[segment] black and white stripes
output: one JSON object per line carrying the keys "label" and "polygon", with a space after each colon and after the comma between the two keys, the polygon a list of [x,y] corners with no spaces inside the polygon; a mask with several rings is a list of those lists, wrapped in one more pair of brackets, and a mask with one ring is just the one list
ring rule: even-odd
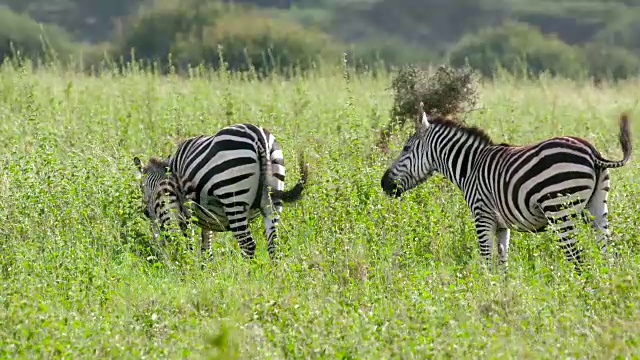
{"label": "black and white stripes", "polygon": [[209,250],[211,232],[232,231],[246,257],[254,257],[256,245],[249,228],[249,221],[262,214],[267,237],[269,255],[274,258],[277,238],[277,227],[283,202],[292,202],[301,198],[308,173],[307,167],[300,157],[301,175],[299,182],[289,191],[284,190],[285,169],[282,149],[272,134],[265,129],[251,124],[238,124],[223,128],[213,136],[196,136],[182,142],[174,154],[167,159],[152,158],[144,167],[138,157],[133,160],[143,176],[142,185],[147,215],[154,221],[154,234],[158,234],[172,218],[173,213],[184,232],[187,220],[194,214],[202,231],[202,250]]}
{"label": "black and white stripes", "polygon": [[482,257],[491,259],[493,245],[492,236],[496,237],[499,257],[502,263],[506,262],[510,230],[536,232],[545,230],[552,221],[558,230],[560,243],[569,261],[580,264],[580,253],[575,245],[576,223],[586,208],[592,216],[591,223],[598,232],[598,238],[601,248],[605,252],[609,235],[608,224],[607,197],[610,184],[608,168],[622,167],[629,159],[632,149],[628,118],[624,114],[620,119],[620,142],[624,158],[619,161],[606,160],[591,144],[581,138],[566,136],[549,139],[530,146],[512,146],[504,144],[495,144],[482,130],[442,118],[429,119],[422,110],[416,124],[416,132],[407,141],[399,157],[384,174],[380,184],[387,194],[397,196],[427,180],[435,172],[441,173],[461,189],[474,218]]}

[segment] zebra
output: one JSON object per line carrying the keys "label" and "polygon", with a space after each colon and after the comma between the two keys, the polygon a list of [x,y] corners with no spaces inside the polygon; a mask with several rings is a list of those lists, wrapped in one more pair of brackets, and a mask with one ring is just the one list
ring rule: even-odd
{"label": "zebra", "polygon": [[[384,173],[381,179],[381,187],[388,196],[396,197],[426,181],[436,172],[441,173],[460,189],[473,216],[481,255],[487,263],[492,261],[494,244],[492,238],[497,241],[499,265],[506,265],[511,230],[522,232],[538,232],[547,231],[554,220],[559,221],[557,225],[559,245],[564,251],[566,258],[580,274],[581,252],[576,246],[575,236],[577,221],[580,216],[596,230],[597,238],[601,251],[606,254],[609,232],[607,198],[610,187],[609,169],[621,167],[630,159],[632,148],[628,116],[622,113],[619,120],[619,140],[624,158],[619,161],[606,160],[587,140],[572,136],[553,137],[528,146],[517,146],[504,143],[497,144],[480,128],[466,125],[458,121],[441,117],[428,117],[420,103],[420,115],[415,118],[415,132],[406,142],[399,156]],[[592,216],[587,218],[583,212],[586,208]]]}
{"label": "zebra", "polygon": [[[267,129],[251,124],[235,124],[223,128],[213,135],[198,135],[182,141],[172,155],[164,159],[153,157],[144,165],[136,155],[133,160],[140,174],[145,215],[151,219],[154,236],[156,240],[172,219],[177,221],[186,237],[187,221],[195,214],[197,224],[201,229],[202,252],[211,251],[211,236],[213,232],[231,231],[245,257],[254,258],[256,246],[249,227],[249,222],[261,214],[266,232],[268,253],[272,259],[276,258],[277,227],[284,202],[294,202],[301,198],[308,176],[308,167],[300,153],[300,179],[292,189],[284,191],[285,165],[281,146]],[[164,241],[159,239],[160,246],[164,245]]]}

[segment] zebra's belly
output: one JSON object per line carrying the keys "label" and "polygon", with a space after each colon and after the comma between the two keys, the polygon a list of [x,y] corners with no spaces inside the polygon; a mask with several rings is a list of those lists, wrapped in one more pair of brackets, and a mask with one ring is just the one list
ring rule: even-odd
{"label": "zebra's belly", "polygon": [[537,213],[533,212],[524,216],[521,214],[498,214],[498,226],[520,232],[540,232],[545,231],[548,224],[548,222],[541,212]]}
{"label": "zebra's belly", "polygon": [[203,208],[197,204],[193,204],[192,208],[193,210],[193,214],[197,219],[197,224],[201,227],[207,228],[213,231],[218,232],[227,231],[229,226],[228,220],[223,210],[223,208],[219,207],[207,207]]}
{"label": "zebra's belly", "polygon": [[[591,177],[572,181],[573,189],[565,183],[552,183],[539,189],[535,188],[533,179],[522,186],[519,192],[509,197],[494,198],[493,206],[498,219],[498,226],[516,231],[527,232],[541,232],[547,229],[551,219],[561,219],[573,213],[579,213],[583,211],[593,192],[594,183]],[[498,189],[495,193],[502,190]]]}
{"label": "zebra's belly", "polygon": [[[214,201],[210,201],[204,205],[194,204],[192,206],[192,212],[196,217],[198,226],[207,228],[215,232],[221,232],[230,231],[229,222],[221,203]],[[256,218],[260,213],[260,208],[254,208],[249,210],[247,218],[250,221]]]}
{"label": "zebra's belly", "polygon": [[530,232],[534,233],[543,232],[547,230],[548,222],[545,218],[544,221],[539,221],[534,223],[522,224],[523,223],[512,224],[508,227],[512,230],[520,232]]}
{"label": "zebra's belly", "polygon": [[[542,205],[533,205],[527,212],[507,215],[501,215],[498,222],[501,227],[505,227],[515,231],[524,232],[531,232],[535,233],[539,232],[543,232],[547,230],[550,223],[549,219],[542,210],[544,202]],[[578,213],[582,212],[584,208],[584,204],[573,206],[569,212],[574,212]],[[560,209],[559,214],[564,214]]]}

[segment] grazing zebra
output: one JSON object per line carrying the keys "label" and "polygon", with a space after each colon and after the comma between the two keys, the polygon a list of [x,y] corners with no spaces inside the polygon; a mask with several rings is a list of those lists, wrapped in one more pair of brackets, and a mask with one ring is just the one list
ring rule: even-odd
{"label": "grazing zebra", "polygon": [[609,168],[621,167],[629,160],[632,149],[628,115],[621,115],[619,124],[620,130],[619,140],[622,148],[623,159],[619,161],[606,160],[587,140],[570,136],[555,137],[527,146],[516,146],[494,143],[486,133],[478,128],[464,125],[456,121],[442,118],[428,118],[420,104],[421,115],[416,118],[416,131],[407,141],[400,155],[382,176],[381,187],[387,195],[396,197],[424,182],[436,172],[441,173],[460,188],[474,218],[481,255],[487,261],[491,261],[493,246],[492,235],[497,241],[500,265],[506,264],[510,230],[536,232],[545,231],[553,220],[558,221],[559,241],[568,261],[572,262],[580,273],[581,255],[575,244],[576,223],[585,208],[594,216],[590,221],[597,232],[597,238],[602,251],[606,251],[609,234],[608,225],[607,197],[610,186]]}
{"label": "grazing zebra", "polygon": [[261,213],[267,237],[269,256],[274,259],[277,236],[277,227],[283,202],[292,202],[300,199],[308,176],[308,168],[300,155],[301,178],[291,190],[284,191],[285,168],[282,150],[275,138],[267,129],[250,124],[236,124],[222,129],[213,136],[202,135],[189,138],[181,143],[174,154],[166,159],[151,158],[145,166],[138,157],[134,157],[134,162],[141,174],[145,213],[152,221],[156,240],[171,219],[177,219],[184,234],[186,229],[186,222],[194,212],[196,223],[202,230],[202,251],[211,250],[211,232],[232,231],[244,255],[250,258],[254,257],[256,245],[249,228],[249,222]]}

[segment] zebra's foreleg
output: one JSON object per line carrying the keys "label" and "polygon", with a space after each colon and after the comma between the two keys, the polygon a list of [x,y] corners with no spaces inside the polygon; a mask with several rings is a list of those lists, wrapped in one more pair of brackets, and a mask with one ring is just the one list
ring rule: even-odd
{"label": "zebra's foreleg", "polygon": [[151,220],[151,224],[153,239],[159,246],[163,247],[165,243],[163,231],[161,227],[158,223],[160,221],[156,220]]}
{"label": "zebra's foreleg", "polygon": [[267,249],[271,259],[276,259],[278,256],[276,251],[278,236],[278,229],[279,217],[282,210],[282,201],[277,198],[273,199],[269,196],[263,196],[263,199],[261,207],[261,212],[263,219],[267,240]]}
{"label": "zebra's foreleg", "polygon": [[204,228],[201,228],[201,251],[205,256],[212,257],[212,253],[211,242],[212,231],[208,229]]}
{"label": "zebra's foreleg", "polygon": [[496,236],[497,244],[499,259],[499,265],[504,266],[505,272],[507,268],[508,251],[510,236],[510,230],[507,228],[501,228],[496,231]]}
{"label": "zebra's foreleg", "polygon": [[183,220],[185,219],[180,219],[179,222],[179,226],[183,237],[187,242],[187,247],[189,251],[193,251],[193,245],[191,241],[188,241],[189,238],[187,230],[188,230],[188,225],[186,221]]}
{"label": "zebra's foreleg", "polygon": [[496,229],[496,224],[493,218],[483,215],[477,215],[475,221],[476,230],[480,249],[480,253],[485,262],[489,266],[491,266],[492,261],[494,237]]}

